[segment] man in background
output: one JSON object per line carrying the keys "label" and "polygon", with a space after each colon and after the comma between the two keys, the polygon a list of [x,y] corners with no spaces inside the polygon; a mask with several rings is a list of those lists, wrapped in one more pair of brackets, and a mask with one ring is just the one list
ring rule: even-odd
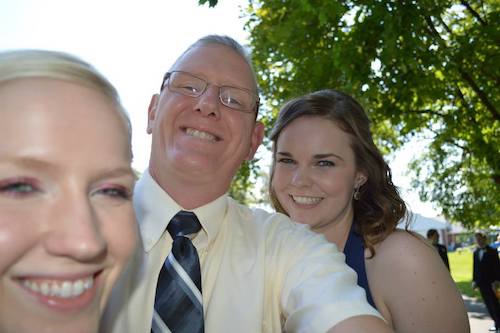
{"label": "man in background", "polygon": [[427,238],[432,244],[436,249],[447,268],[450,270],[448,256],[447,250],[445,246],[441,244],[439,244],[439,234],[437,230],[435,229],[429,229],[427,232]]}
{"label": "man in background", "polygon": [[473,288],[478,288],[490,315],[494,321],[495,326],[490,328],[490,331],[500,332],[500,306],[495,290],[495,282],[500,280],[500,262],[497,251],[490,246],[489,246],[486,234],[482,232],[477,232],[475,236],[477,247],[473,255]]}

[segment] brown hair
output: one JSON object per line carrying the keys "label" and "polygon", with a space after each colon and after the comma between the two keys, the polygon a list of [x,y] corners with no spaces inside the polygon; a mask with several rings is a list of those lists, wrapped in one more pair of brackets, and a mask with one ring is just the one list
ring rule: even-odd
{"label": "brown hair", "polygon": [[370,251],[372,258],[375,254],[374,245],[384,240],[389,234],[395,230],[401,219],[405,219],[408,227],[409,216],[406,206],[392,180],[390,168],[383,158],[381,153],[373,141],[370,129],[370,120],[360,104],[350,96],[337,90],[329,89],[314,92],[292,100],[285,104],[279,114],[271,133],[270,137],[273,142],[273,159],[269,184],[269,190],[271,203],[278,212],[286,213],[277,198],[272,186],[275,164],[276,144],[281,131],[285,128],[294,120],[300,117],[319,117],[333,122],[349,135],[352,149],[355,156],[356,168],[367,176],[367,180],[359,189],[359,200],[353,200],[355,230],[362,235],[365,245]]}

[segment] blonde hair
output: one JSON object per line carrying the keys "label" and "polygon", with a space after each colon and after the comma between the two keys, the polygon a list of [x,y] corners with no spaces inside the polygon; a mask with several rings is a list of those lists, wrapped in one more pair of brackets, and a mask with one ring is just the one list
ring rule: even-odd
{"label": "blonde hair", "polygon": [[125,123],[128,132],[130,152],[131,150],[131,125],[129,117],[122,105],[118,93],[112,84],[90,64],[72,55],[63,52],[43,50],[12,50],[8,51],[0,52],[0,84],[12,80],[32,78],[42,78],[62,80],[88,87],[93,89],[105,95],[114,104]]}

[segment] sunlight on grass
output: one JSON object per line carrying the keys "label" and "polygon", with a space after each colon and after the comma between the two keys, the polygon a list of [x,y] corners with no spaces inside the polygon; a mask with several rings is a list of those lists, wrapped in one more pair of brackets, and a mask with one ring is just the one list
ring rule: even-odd
{"label": "sunlight on grass", "polygon": [[472,289],[471,283],[472,279],[473,259],[473,254],[471,250],[467,248],[457,251],[448,253],[452,277],[461,293],[471,297],[481,297],[478,291]]}

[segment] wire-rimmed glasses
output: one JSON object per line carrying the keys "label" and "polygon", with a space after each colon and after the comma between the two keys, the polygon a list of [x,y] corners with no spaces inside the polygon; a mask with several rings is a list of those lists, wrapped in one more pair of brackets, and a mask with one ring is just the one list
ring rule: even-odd
{"label": "wire-rimmed glasses", "polygon": [[[173,92],[192,97],[200,97],[206,90],[210,83],[205,80],[185,71],[172,71],[166,73],[162,84],[162,90],[167,85],[168,89]],[[219,98],[221,103],[229,108],[239,111],[250,113],[255,111],[257,112],[259,101],[259,97],[249,90],[244,89],[231,86],[220,86],[216,85],[219,89]]]}

